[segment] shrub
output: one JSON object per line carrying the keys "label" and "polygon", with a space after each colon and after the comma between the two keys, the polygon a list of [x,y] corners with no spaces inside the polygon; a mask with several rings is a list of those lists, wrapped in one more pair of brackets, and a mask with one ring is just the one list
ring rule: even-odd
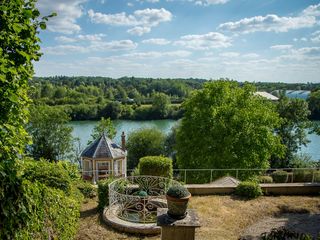
{"label": "shrub", "polygon": [[262,190],[258,183],[256,182],[255,182],[246,181],[242,182],[236,187],[235,192],[236,195],[250,199],[253,199],[258,197],[262,195]]}
{"label": "shrub", "polygon": [[273,172],[271,175],[273,179],[274,182],[277,183],[284,183],[288,181],[288,173],[286,171],[280,170],[276,170],[278,171]]}
{"label": "shrub", "polygon": [[76,186],[80,191],[86,199],[87,198],[92,198],[96,196],[96,189],[91,183],[84,181],[79,181]]}
{"label": "shrub", "polygon": [[313,176],[313,170],[295,169],[293,173],[293,182],[312,182]]}
{"label": "shrub", "polygon": [[182,198],[186,197],[190,195],[190,191],[189,193],[188,189],[181,185],[175,185],[171,187],[170,187],[167,192],[166,194],[171,197],[178,198]]}
{"label": "shrub", "polygon": [[112,178],[108,178],[106,179],[100,180],[98,183],[98,209],[101,211],[103,211],[104,208],[109,205],[109,184],[115,180]]}
{"label": "shrub", "polygon": [[62,165],[48,162],[44,160],[40,161],[32,161],[28,160],[30,161],[26,161],[24,169],[23,177],[28,180],[32,182],[36,182],[37,181],[44,184],[49,187],[53,187],[54,188],[59,189],[69,194],[71,192],[71,188],[72,180],[68,172]]}
{"label": "shrub", "polygon": [[147,156],[140,159],[138,167],[140,175],[144,175],[159,176],[163,177],[172,178],[173,174],[173,171],[172,160],[169,158],[161,156]]}
{"label": "shrub", "polygon": [[67,161],[60,161],[56,164],[58,165],[62,167],[62,168],[66,170],[69,176],[72,181],[77,181],[81,179],[81,175],[80,175],[78,166],[77,165]]}
{"label": "shrub", "polygon": [[25,208],[22,214],[24,215],[25,223],[24,227],[16,229],[14,239],[22,240],[27,239],[60,239],[64,240],[73,239],[78,227],[78,220],[80,216],[80,207],[81,197],[67,196],[62,190],[51,188],[39,182],[31,182],[27,180],[23,180],[24,192],[24,200]]}
{"label": "shrub", "polygon": [[273,182],[273,178],[270,176],[259,176],[258,179],[259,182],[262,183],[272,183]]}

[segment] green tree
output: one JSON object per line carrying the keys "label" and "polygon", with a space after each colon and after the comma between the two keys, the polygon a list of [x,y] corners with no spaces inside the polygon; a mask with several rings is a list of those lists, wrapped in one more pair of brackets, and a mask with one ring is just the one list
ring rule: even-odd
{"label": "green tree", "polygon": [[155,115],[156,116],[162,118],[166,117],[169,111],[170,105],[170,99],[166,94],[162,93],[155,93],[153,96],[152,105],[152,109]]}
{"label": "green tree", "polygon": [[112,123],[112,122],[110,118],[105,119],[102,117],[100,121],[98,123],[94,128],[92,133],[91,136],[93,140],[98,138],[99,137],[103,134],[109,138],[112,139],[114,138],[116,134],[116,130]]}
{"label": "green tree", "polygon": [[33,66],[33,61],[37,61],[41,55],[39,51],[40,50],[38,33],[39,27],[45,28],[45,19],[39,19],[40,13],[35,7],[35,0],[26,1],[20,0],[13,1],[9,0],[4,0],[0,2],[0,239],[13,239],[18,229],[26,225],[26,219],[25,215],[26,211],[24,194],[25,190],[22,180],[18,172],[20,162],[16,159],[23,154],[26,143],[29,142],[27,133],[24,127],[28,119],[28,109],[29,99],[27,94],[28,88],[28,81],[31,80],[34,73]]}
{"label": "green tree", "polygon": [[64,158],[68,158],[73,149],[72,127],[68,126],[69,118],[67,114],[61,109],[53,107],[49,107],[44,105],[34,106],[30,109],[30,122],[27,128],[28,132],[32,137],[32,144],[28,150],[29,154],[36,159],[44,158],[51,161],[55,161],[55,162]]}
{"label": "green tree", "polygon": [[313,92],[312,92],[307,100],[309,108],[310,112],[311,110],[311,116],[310,114],[311,119],[320,120],[320,90],[318,90]]}
{"label": "green tree", "polygon": [[281,124],[276,130],[277,135],[281,138],[281,142],[285,147],[285,154],[281,157],[273,157],[271,163],[271,167],[290,167],[295,155],[302,145],[305,145],[309,142],[307,138],[307,128],[313,127],[308,118],[310,112],[308,109],[308,105],[306,101],[302,99],[290,99],[286,97],[281,97],[277,105],[277,111],[281,119]]}
{"label": "green tree", "polygon": [[187,99],[183,106],[185,110],[185,114],[177,133],[177,160],[179,168],[193,168],[197,169],[206,168],[267,168],[272,153],[281,151],[280,139],[274,135],[274,128],[278,126],[280,120],[271,103],[253,94],[255,89],[249,83],[240,88],[237,83],[232,81],[218,80],[220,81],[209,82],[205,84],[203,89],[194,92],[191,97]]}
{"label": "green tree", "polygon": [[138,164],[140,158],[147,156],[153,156],[162,155],[165,153],[164,150],[165,135],[160,131],[154,128],[148,128],[144,129],[140,129],[133,132],[129,135],[127,144],[128,156],[128,169],[134,169]]}

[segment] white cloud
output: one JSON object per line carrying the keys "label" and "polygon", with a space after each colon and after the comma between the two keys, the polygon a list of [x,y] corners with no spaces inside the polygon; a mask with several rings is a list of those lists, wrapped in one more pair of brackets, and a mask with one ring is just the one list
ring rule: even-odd
{"label": "white cloud", "polygon": [[43,52],[46,54],[55,55],[66,55],[72,53],[86,53],[102,51],[115,51],[132,50],[136,48],[137,44],[130,40],[119,40],[117,41],[111,41],[107,42],[97,41],[92,41],[90,45],[73,45],[67,44],[54,46],[46,47],[43,48]]}
{"label": "white cloud", "polygon": [[129,2],[127,4],[128,7],[133,7],[135,5],[133,3]]}
{"label": "white cloud", "polygon": [[220,53],[219,56],[228,58],[232,58],[240,56],[241,55],[237,52],[223,52],[225,53]]}
{"label": "white cloud", "polygon": [[152,28],[148,27],[137,26],[133,28],[127,30],[128,33],[133,35],[142,36],[142,35],[151,31],[151,29]]}
{"label": "white cloud", "polygon": [[228,2],[230,0],[198,0],[194,1],[196,5],[205,6],[211,5],[224,4]]}
{"label": "white cloud", "polygon": [[317,23],[316,17],[320,16],[320,4],[316,5],[312,5],[303,10],[301,14],[297,16],[293,17],[281,17],[274,14],[269,14],[265,16],[257,16],[249,18],[245,18],[235,22],[227,22],[219,25],[218,29],[222,30],[242,33],[247,34],[245,33],[259,32],[257,31],[266,32],[286,32],[293,29],[297,29],[311,27],[315,26]]}
{"label": "white cloud", "polygon": [[81,31],[81,28],[79,24],[77,24],[77,19],[83,15],[83,11],[81,4],[87,1],[85,0],[54,0],[56,1],[48,0],[41,0],[37,2],[37,6],[39,9],[42,15],[48,15],[53,12],[57,12],[57,16],[49,19],[47,26],[48,30],[54,32],[58,32],[68,34],[70,34]]}
{"label": "white cloud", "polygon": [[316,22],[316,18],[312,16],[290,17],[280,17],[276,15],[270,15],[263,16],[257,16],[250,18],[244,18],[239,21],[235,22],[230,22],[224,23],[219,25],[218,29],[223,30],[237,32],[247,34],[245,33],[250,33],[259,31],[268,32],[286,32],[292,29],[296,29],[315,26]]}
{"label": "white cloud", "polygon": [[64,36],[58,36],[60,37],[55,37],[55,40],[60,42],[67,43],[71,43],[76,42],[76,39],[74,38],[72,38]]}
{"label": "white cloud", "polygon": [[172,17],[171,12],[163,8],[159,9],[152,9],[149,8],[141,10],[136,10],[132,15],[128,15],[124,12],[113,14],[107,14],[95,12],[91,9],[87,12],[92,22],[116,26],[131,26],[134,28],[129,29],[128,32],[135,35],[142,35],[145,33],[150,32],[152,27],[158,26],[162,22],[166,22],[171,21]]}
{"label": "white cloud", "polygon": [[320,16],[320,3],[316,5],[311,5],[304,10],[303,10],[302,14],[305,15],[310,16],[314,16],[316,17]]}
{"label": "white cloud", "polygon": [[312,36],[310,40],[314,43],[320,43],[320,31],[315,31],[317,32],[312,33]]}
{"label": "white cloud", "polygon": [[191,55],[191,52],[187,51],[173,51],[161,52],[155,51],[151,51],[149,52],[138,52],[126,54],[122,55],[125,57],[130,57],[143,59],[146,58],[152,58],[169,57],[187,57]]}
{"label": "white cloud", "polygon": [[255,53],[248,53],[243,55],[242,56],[242,57],[247,58],[251,58],[252,59],[260,57],[260,55]]}
{"label": "white cloud", "polygon": [[83,35],[81,34],[71,38],[72,37],[61,36],[55,37],[55,40],[64,43],[72,43],[82,41],[101,41],[103,37],[107,36],[106,35],[101,33],[99,34],[89,34]]}
{"label": "white cloud", "polygon": [[155,3],[159,2],[159,0],[136,0],[142,3],[144,2]]}
{"label": "white cloud", "polygon": [[170,43],[170,41],[166,39],[162,38],[152,38],[150,39],[146,39],[142,41],[142,43],[149,44],[162,45],[166,45]]}
{"label": "white cloud", "polygon": [[190,49],[199,50],[206,50],[218,48],[225,48],[231,46],[231,38],[217,32],[209,32],[209,33],[201,35],[187,35],[180,37],[180,40],[174,42],[175,45],[182,46]]}
{"label": "white cloud", "polygon": [[271,49],[278,50],[287,50],[292,48],[292,45],[274,45],[270,47]]}

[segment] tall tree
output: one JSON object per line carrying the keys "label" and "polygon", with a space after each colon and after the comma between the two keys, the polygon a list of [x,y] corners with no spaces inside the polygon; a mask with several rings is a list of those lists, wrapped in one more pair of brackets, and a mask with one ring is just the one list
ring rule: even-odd
{"label": "tall tree", "polygon": [[271,162],[271,167],[290,167],[295,154],[300,149],[302,145],[305,145],[309,142],[307,138],[307,131],[312,125],[308,118],[310,112],[308,109],[308,105],[306,101],[302,99],[290,99],[282,96],[279,101],[276,108],[278,113],[281,118],[281,124],[276,130],[277,135],[281,138],[281,142],[285,147],[285,154],[281,157],[274,157]]}
{"label": "tall tree", "polygon": [[43,106],[33,106],[30,110],[30,123],[28,126],[28,131],[32,137],[32,145],[28,149],[29,154],[36,159],[44,158],[51,161],[56,161],[61,160],[64,158],[68,158],[73,149],[72,127],[68,126],[67,124],[70,120],[67,114],[61,109],[46,106],[42,105]]}
{"label": "tall tree", "polygon": [[102,117],[100,121],[98,123],[94,128],[92,133],[91,136],[93,140],[99,137],[103,134],[109,138],[112,139],[114,138],[116,134],[116,130],[112,123],[111,119],[109,118],[105,119]]}
{"label": "tall tree", "polygon": [[159,118],[163,118],[167,116],[169,110],[170,104],[170,99],[166,94],[162,93],[156,93],[153,95],[153,99],[152,108],[155,115],[161,117]]}
{"label": "tall tree", "polygon": [[320,120],[320,90],[316,90],[318,91],[311,92],[311,93],[308,99],[307,98],[309,108],[311,112],[311,119]]}
{"label": "tall tree", "polygon": [[177,134],[177,163],[180,168],[267,168],[269,165],[269,159],[272,153],[281,151],[280,138],[274,135],[274,128],[278,126],[280,119],[273,108],[272,104],[261,98],[254,95],[254,88],[247,84],[240,88],[236,82],[220,80],[219,81],[209,82],[205,84],[203,89],[194,92],[191,97],[187,99],[183,105],[185,113]]}
{"label": "tall tree", "polygon": [[14,238],[16,230],[25,224],[24,218],[27,211],[24,204],[22,179],[18,173],[19,168],[17,158],[23,154],[26,143],[28,143],[28,135],[24,128],[28,118],[28,107],[29,99],[27,94],[28,86],[28,81],[32,79],[33,72],[33,61],[37,61],[41,55],[39,51],[40,50],[38,32],[39,27],[45,28],[45,22],[39,19],[40,13],[35,7],[35,0],[26,1],[22,0],[2,0],[0,3],[0,239],[10,239]]}
{"label": "tall tree", "polygon": [[164,144],[165,140],[165,135],[160,131],[156,129],[152,128],[147,128],[145,129],[140,129],[133,132],[129,135],[127,144],[128,156],[128,169],[134,169],[138,164],[140,158],[147,156],[155,156],[165,154]]}

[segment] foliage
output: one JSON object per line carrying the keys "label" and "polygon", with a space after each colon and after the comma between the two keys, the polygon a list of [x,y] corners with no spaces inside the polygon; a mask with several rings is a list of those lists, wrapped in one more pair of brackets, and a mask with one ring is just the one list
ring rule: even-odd
{"label": "foliage", "polygon": [[288,173],[286,171],[280,170],[278,170],[276,171],[271,174],[272,178],[275,183],[284,183],[288,181]]}
{"label": "foliage", "polygon": [[320,120],[320,90],[318,90],[313,92],[312,92],[307,100],[309,109],[311,113],[310,118],[316,120]]}
{"label": "foliage", "polygon": [[86,181],[79,181],[76,186],[80,191],[86,199],[87,198],[92,198],[96,196],[97,194],[96,188],[90,183]]}
{"label": "foliage", "polygon": [[92,139],[96,139],[102,135],[103,134],[109,138],[112,139],[114,138],[116,134],[116,130],[112,123],[111,119],[109,118],[105,119],[102,117],[98,124],[95,126],[91,135]]}
{"label": "foliage", "polygon": [[132,195],[135,195],[141,197],[147,197],[148,195],[148,193],[142,190],[136,192]]}
{"label": "foliage", "polygon": [[245,181],[240,183],[238,183],[240,184],[236,187],[235,192],[236,195],[250,199],[253,199],[258,197],[262,195],[262,190],[258,183],[254,181]]}
{"label": "foliage", "polygon": [[308,105],[306,101],[301,99],[289,99],[285,97],[282,97],[277,104],[277,111],[282,120],[280,126],[276,130],[277,135],[281,138],[281,142],[285,147],[285,154],[280,157],[274,157],[271,162],[271,167],[276,168],[281,168],[290,167],[295,153],[300,149],[302,145],[305,145],[309,142],[307,138],[306,128],[311,128],[311,122],[307,119],[310,113],[308,109]]}
{"label": "foliage", "polygon": [[179,198],[184,198],[189,196],[190,194],[190,193],[187,188],[181,185],[175,185],[171,186],[168,190],[166,194],[171,197],[177,198],[181,199]]}
{"label": "foliage", "polygon": [[318,170],[296,169],[294,170],[293,171],[293,182],[308,182],[317,181],[320,176],[320,171]]}
{"label": "foliage", "polygon": [[37,35],[39,28],[44,29],[46,25],[47,16],[39,20],[40,12],[36,9],[34,0],[25,1],[21,0],[13,1],[5,0],[0,3],[0,111],[0,239],[7,239],[12,238],[17,231],[26,226],[26,217],[25,212],[27,208],[24,193],[25,186],[22,179],[19,175],[20,163],[16,160],[23,155],[25,145],[30,141],[24,127],[28,120],[28,106],[30,101],[27,94],[28,88],[28,81],[32,78],[33,72],[33,61],[37,61],[40,56],[40,48],[39,44],[40,40]]}
{"label": "foliage", "polygon": [[172,178],[173,174],[173,171],[172,160],[169,158],[161,156],[147,156],[140,159],[138,164],[139,174],[142,175],[160,176],[163,177]]}
{"label": "foliage", "polygon": [[176,150],[176,137],[177,133],[178,125],[176,125],[172,127],[170,132],[169,133],[166,137],[164,145],[165,147],[165,155],[171,158],[172,160],[173,167],[174,169],[178,169],[176,158],[177,151]]}
{"label": "foliage", "polygon": [[98,181],[98,209],[102,212],[105,207],[109,206],[109,184],[115,180],[114,178],[109,178],[105,179]]}
{"label": "foliage", "polygon": [[310,155],[301,153],[299,154],[294,154],[290,166],[292,168],[313,168],[318,166],[319,162],[313,161],[312,157]]}
{"label": "foliage", "polygon": [[284,239],[301,240],[310,240],[314,239],[309,235],[304,233],[296,232],[292,230],[287,229],[287,228],[282,227],[277,229],[272,229],[270,232],[262,233],[260,237],[260,239],[265,240],[280,240]]}
{"label": "foliage", "polygon": [[[220,80],[219,81],[209,82],[205,84],[203,89],[196,91],[190,98],[185,101],[183,105],[185,113],[177,134],[177,160],[179,168],[185,169],[214,168],[258,168],[263,169],[269,166],[268,162],[272,153],[281,153],[282,147],[278,137],[274,135],[274,128],[278,126],[280,120],[271,103],[262,98],[255,96],[253,86],[246,84],[240,88],[236,82]],[[195,178],[191,174],[187,178]],[[198,182],[202,179],[196,179]]]}
{"label": "foliage", "polygon": [[19,239],[23,240],[28,239],[60,239],[65,240],[72,239],[76,233],[78,225],[78,220],[80,216],[80,206],[81,198],[68,196],[62,191],[58,189],[51,188],[39,182],[31,182],[27,180],[23,181],[25,211],[22,215],[25,222],[25,226],[14,231],[14,239]]}
{"label": "foliage", "polygon": [[160,131],[154,128],[146,128],[144,129],[140,129],[133,132],[128,136],[127,146],[128,154],[128,169],[133,169],[139,164],[139,159],[145,156],[153,156],[160,155],[164,154],[164,147],[165,135]]}
{"label": "foliage", "polygon": [[273,182],[273,178],[270,176],[259,176],[258,179],[259,182],[262,183],[272,183]]}
{"label": "foliage", "polygon": [[69,118],[67,114],[62,110],[42,105],[40,106],[33,106],[30,110],[31,114],[30,119],[30,123],[27,128],[28,131],[32,138],[33,143],[29,147],[27,150],[32,157],[36,159],[44,158],[53,161],[57,161],[62,159],[66,157],[73,149],[72,127],[68,126]]}
{"label": "foliage", "polygon": [[169,111],[170,101],[170,99],[166,94],[162,93],[155,93],[153,96],[152,107],[153,111],[156,116],[160,116],[161,118],[165,118],[167,115]]}
{"label": "foliage", "polygon": [[70,176],[63,166],[59,164],[50,163],[44,160],[36,161],[30,160],[26,161],[24,169],[23,178],[27,179],[32,182],[39,182],[44,184],[49,187],[59,189],[70,195],[72,184],[72,180]]}

